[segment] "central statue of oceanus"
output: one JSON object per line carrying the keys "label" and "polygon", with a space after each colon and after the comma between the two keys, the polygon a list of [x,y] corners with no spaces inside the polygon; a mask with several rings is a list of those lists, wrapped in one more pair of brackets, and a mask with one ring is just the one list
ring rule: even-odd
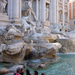
{"label": "central statue of oceanus", "polygon": [[7,2],[6,0],[0,0],[0,13],[3,13],[5,10]]}
{"label": "central statue of oceanus", "polygon": [[[27,31],[27,28],[30,28],[31,31],[33,26],[37,25],[33,22],[32,15],[34,19],[36,21],[36,15],[35,15],[35,12],[33,11],[33,9],[32,9],[32,0],[28,0],[23,3],[23,6],[25,10],[27,15],[26,16],[25,15],[21,18],[21,22],[23,26],[23,29],[25,33]],[[28,22],[30,22],[28,23]],[[29,24],[29,23],[31,23]]]}
{"label": "central statue of oceanus", "polygon": [[36,22],[36,16],[34,10],[33,12],[32,3],[33,0],[28,0],[24,2],[23,6],[27,12],[30,20],[32,20],[32,17],[30,16],[33,16]]}

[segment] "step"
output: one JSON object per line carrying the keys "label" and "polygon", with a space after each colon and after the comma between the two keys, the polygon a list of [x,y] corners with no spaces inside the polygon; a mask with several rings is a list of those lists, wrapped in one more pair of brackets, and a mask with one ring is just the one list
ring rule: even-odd
{"label": "step", "polygon": [[9,22],[2,22],[4,23],[0,22],[0,26],[4,26],[9,25]]}
{"label": "step", "polygon": [[7,16],[7,13],[0,13],[0,16]]}
{"label": "step", "polygon": [[9,18],[7,14],[8,13],[0,13],[0,20],[8,20]]}
{"label": "step", "polygon": [[11,20],[5,19],[0,19],[0,23],[3,22],[9,22]]}
{"label": "step", "polygon": [[9,19],[8,15],[7,17],[1,17],[0,15],[0,20],[9,20]]}

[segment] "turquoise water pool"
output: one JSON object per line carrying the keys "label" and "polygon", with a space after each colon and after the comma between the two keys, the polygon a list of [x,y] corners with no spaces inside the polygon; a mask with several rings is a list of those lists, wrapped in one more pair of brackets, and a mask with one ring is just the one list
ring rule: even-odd
{"label": "turquoise water pool", "polygon": [[52,63],[48,65],[47,66],[46,68],[42,69],[35,69],[29,68],[30,71],[32,75],[33,75],[34,70],[36,70],[40,73],[38,74],[41,75],[41,73],[45,73],[45,75],[75,75],[75,54],[61,54],[57,55],[59,56],[59,61],[58,62]]}
{"label": "turquoise water pool", "polygon": [[[48,64],[47,67],[42,69],[43,68],[37,69],[35,69],[26,67],[25,69],[29,69],[31,74],[32,75],[33,75],[34,70],[37,70],[39,74],[40,75],[42,74],[40,73],[45,73],[45,75],[75,75],[75,54],[59,54],[58,57],[59,57],[59,61],[57,62]],[[0,64],[0,67],[5,67],[4,63],[2,64]],[[37,62],[38,62],[38,61],[37,60]]]}

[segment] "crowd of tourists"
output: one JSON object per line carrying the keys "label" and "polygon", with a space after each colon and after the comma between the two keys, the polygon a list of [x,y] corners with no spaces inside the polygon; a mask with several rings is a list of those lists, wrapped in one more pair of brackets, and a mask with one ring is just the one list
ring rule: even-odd
{"label": "crowd of tourists", "polygon": [[[22,68],[17,68],[16,71],[17,72],[12,75],[24,75],[24,69]],[[31,75],[29,70],[27,68],[26,71],[26,75]],[[34,71],[33,75],[38,75],[38,71]],[[45,75],[43,72],[41,75]]]}

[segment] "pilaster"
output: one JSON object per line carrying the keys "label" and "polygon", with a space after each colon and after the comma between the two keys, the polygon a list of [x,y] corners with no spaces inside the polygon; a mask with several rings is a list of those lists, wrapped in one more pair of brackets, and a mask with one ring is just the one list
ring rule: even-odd
{"label": "pilaster", "polygon": [[52,17],[52,24],[55,25],[56,23],[56,0],[51,0],[52,2],[52,6],[51,4],[52,8],[52,11],[51,9],[52,15],[51,13]]}
{"label": "pilaster", "polygon": [[21,0],[8,0],[8,12],[9,20],[14,23],[20,23],[21,15]]}
{"label": "pilaster", "polygon": [[46,10],[45,12],[46,8],[46,4],[45,0],[40,0],[40,20],[43,24],[46,20],[45,18],[45,14]]}
{"label": "pilaster", "polygon": [[63,1],[63,26],[64,24],[64,0]]}
{"label": "pilaster", "polygon": [[71,20],[73,17],[73,1],[71,4]]}
{"label": "pilaster", "polygon": [[36,0],[36,17],[38,21],[38,0]]}

